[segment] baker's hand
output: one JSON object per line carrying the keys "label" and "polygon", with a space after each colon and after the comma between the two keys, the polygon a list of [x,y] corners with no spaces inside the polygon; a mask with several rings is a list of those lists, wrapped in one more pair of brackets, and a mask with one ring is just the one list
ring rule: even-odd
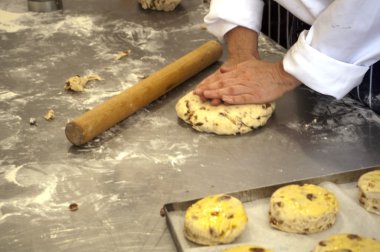
{"label": "baker's hand", "polygon": [[[229,104],[265,103],[274,101],[285,93],[300,85],[299,81],[288,73],[284,71],[282,61],[271,63],[256,59],[255,57],[234,66],[222,66],[217,73],[214,74],[200,83],[195,90],[195,93],[199,95],[202,99],[208,99],[212,101],[212,104],[217,105],[222,101]],[[215,100],[220,102],[216,104]]]}
{"label": "baker's hand", "polygon": [[228,58],[224,64],[217,70],[202,81],[197,87],[194,92],[196,94],[200,97],[203,102],[210,100],[211,105],[217,106],[218,105],[222,103],[221,97],[212,99],[208,98],[203,95],[203,88],[205,88],[212,83],[219,82],[217,81],[222,81],[223,77],[222,78],[222,73],[224,73],[226,69],[232,69],[238,65],[238,64],[243,62],[248,59],[250,59],[253,57],[248,55],[244,57],[232,57]]}

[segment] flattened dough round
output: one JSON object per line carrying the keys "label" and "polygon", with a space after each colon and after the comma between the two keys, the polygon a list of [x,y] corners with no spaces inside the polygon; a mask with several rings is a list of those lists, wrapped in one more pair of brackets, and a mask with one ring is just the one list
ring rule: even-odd
{"label": "flattened dough round", "polygon": [[223,194],[208,196],[196,202],[188,208],[185,215],[184,234],[186,238],[198,244],[207,245],[226,244],[235,240],[244,230],[247,224],[248,218],[244,206],[240,200],[231,196]]}
{"label": "flattened dough round", "polygon": [[364,174],[360,177],[358,181],[359,195],[359,201],[360,203],[367,211],[380,215],[380,170],[376,170],[374,171],[368,172]]}
{"label": "flattened dough round", "polygon": [[261,126],[265,125],[275,109],[275,103],[259,104],[235,105],[225,105],[213,106],[207,102],[202,102],[198,95],[193,94],[193,90],[179,100],[176,105],[176,111],[179,118],[180,118],[193,127],[196,131],[214,133],[220,135],[230,135],[243,134]]}
{"label": "flattened dough round", "polygon": [[237,246],[227,249],[223,250],[223,252],[273,252],[270,250],[259,246],[247,245],[239,245],[241,246]]}
{"label": "flattened dough round", "polygon": [[327,239],[319,242],[312,252],[367,252],[371,252],[380,251],[380,243],[374,239],[354,234],[337,234],[327,238]]}
{"label": "flattened dough round", "polygon": [[294,184],[292,185],[288,185],[280,188],[273,193],[270,200],[270,209],[269,214],[271,227],[287,232],[309,234],[319,232],[328,229],[335,223],[337,214],[339,209],[339,204],[337,199],[333,193],[319,186],[311,184],[298,185]]}

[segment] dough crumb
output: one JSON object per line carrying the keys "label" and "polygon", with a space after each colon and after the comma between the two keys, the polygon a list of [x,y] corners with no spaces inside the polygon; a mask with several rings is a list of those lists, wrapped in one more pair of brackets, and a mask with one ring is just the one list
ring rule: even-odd
{"label": "dough crumb", "polygon": [[129,55],[131,52],[131,50],[125,50],[127,51],[122,51],[118,52],[116,57],[115,60],[120,60],[125,57],[129,56]]}
{"label": "dough crumb", "polygon": [[143,9],[149,9],[169,12],[167,11],[172,11],[180,4],[181,0],[138,0],[138,1],[141,5]]}
{"label": "dough crumb", "polygon": [[82,77],[79,75],[74,76],[69,78],[65,83],[64,89],[67,90],[75,91],[76,92],[83,92],[86,85],[89,81],[96,80],[100,81],[103,80],[99,75],[95,74],[91,74],[83,77]]}
{"label": "dough crumb", "polygon": [[44,116],[45,120],[50,121],[54,119],[55,118],[55,114],[54,110],[50,109]]}

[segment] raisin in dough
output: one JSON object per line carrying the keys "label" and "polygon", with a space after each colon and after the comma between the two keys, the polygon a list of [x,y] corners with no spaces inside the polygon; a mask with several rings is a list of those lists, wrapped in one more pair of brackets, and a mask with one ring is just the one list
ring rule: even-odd
{"label": "raisin in dough", "polygon": [[270,200],[270,209],[269,214],[271,226],[275,228],[286,232],[307,234],[319,232],[329,228],[335,223],[337,214],[339,207],[338,202],[334,194],[319,186],[310,184],[303,185],[289,185],[280,188],[273,193]]}
{"label": "raisin in dough", "polygon": [[193,90],[179,100],[176,105],[176,111],[179,118],[180,118],[193,127],[196,131],[214,133],[220,135],[230,135],[243,134],[261,126],[265,125],[275,109],[275,103],[261,104],[233,105],[225,105],[213,106],[207,102],[202,102],[198,95],[193,94]]}
{"label": "raisin in dough", "polygon": [[228,195],[219,194],[219,195],[208,196],[196,202],[188,208],[185,215],[184,234],[187,239],[198,244],[207,245],[226,244],[235,240],[245,229],[248,219],[245,209],[240,200]]}
{"label": "raisin in dough", "polygon": [[364,174],[360,177],[358,181],[359,195],[359,201],[360,203],[367,211],[380,215],[380,170],[376,170],[376,171],[369,172]]}
{"label": "raisin in dough", "polygon": [[380,243],[374,239],[361,236],[354,234],[337,234],[327,238],[327,239],[319,242],[312,252],[370,252],[380,252]]}

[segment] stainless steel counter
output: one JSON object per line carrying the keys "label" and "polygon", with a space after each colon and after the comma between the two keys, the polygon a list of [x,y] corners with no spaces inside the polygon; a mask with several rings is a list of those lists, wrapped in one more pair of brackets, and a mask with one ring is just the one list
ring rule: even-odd
{"label": "stainless steel counter", "polygon": [[[236,191],[283,182],[318,176],[380,164],[379,146],[380,130],[380,117],[347,98],[340,101],[316,94],[304,87],[288,94],[278,101],[276,113],[266,126],[249,134],[238,136],[219,136],[198,133],[177,119],[174,108],[176,101],[206,76],[217,68],[217,63],[121,123],[84,147],[72,147],[65,138],[64,128],[67,121],[135,83],[141,78],[157,70],[212,38],[200,25],[208,7],[203,1],[184,1],[177,11],[168,13],[141,10],[135,1],[63,0],[64,11],[49,13],[26,13],[26,2],[19,0],[2,0],[0,6],[0,251],[174,251],[175,247],[159,211],[166,202],[187,200],[215,193]],[[66,79],[76,74],[83,75],[90,73],[98,73],[105,80],[90,83],[84,93],[72,93],[62,90]],[[282,50],[263,36],[260,42],[261,56],[270,61],[281,57]],[[49,108],[55,110],[56,118],[49,122],[42,118]],[[130,56],[115,61],[117,51],[131,50]],[[69,211],[70,203],[78,203],[78,211]],[[29,125],[30,118],[37,118],[37,126]]]}

